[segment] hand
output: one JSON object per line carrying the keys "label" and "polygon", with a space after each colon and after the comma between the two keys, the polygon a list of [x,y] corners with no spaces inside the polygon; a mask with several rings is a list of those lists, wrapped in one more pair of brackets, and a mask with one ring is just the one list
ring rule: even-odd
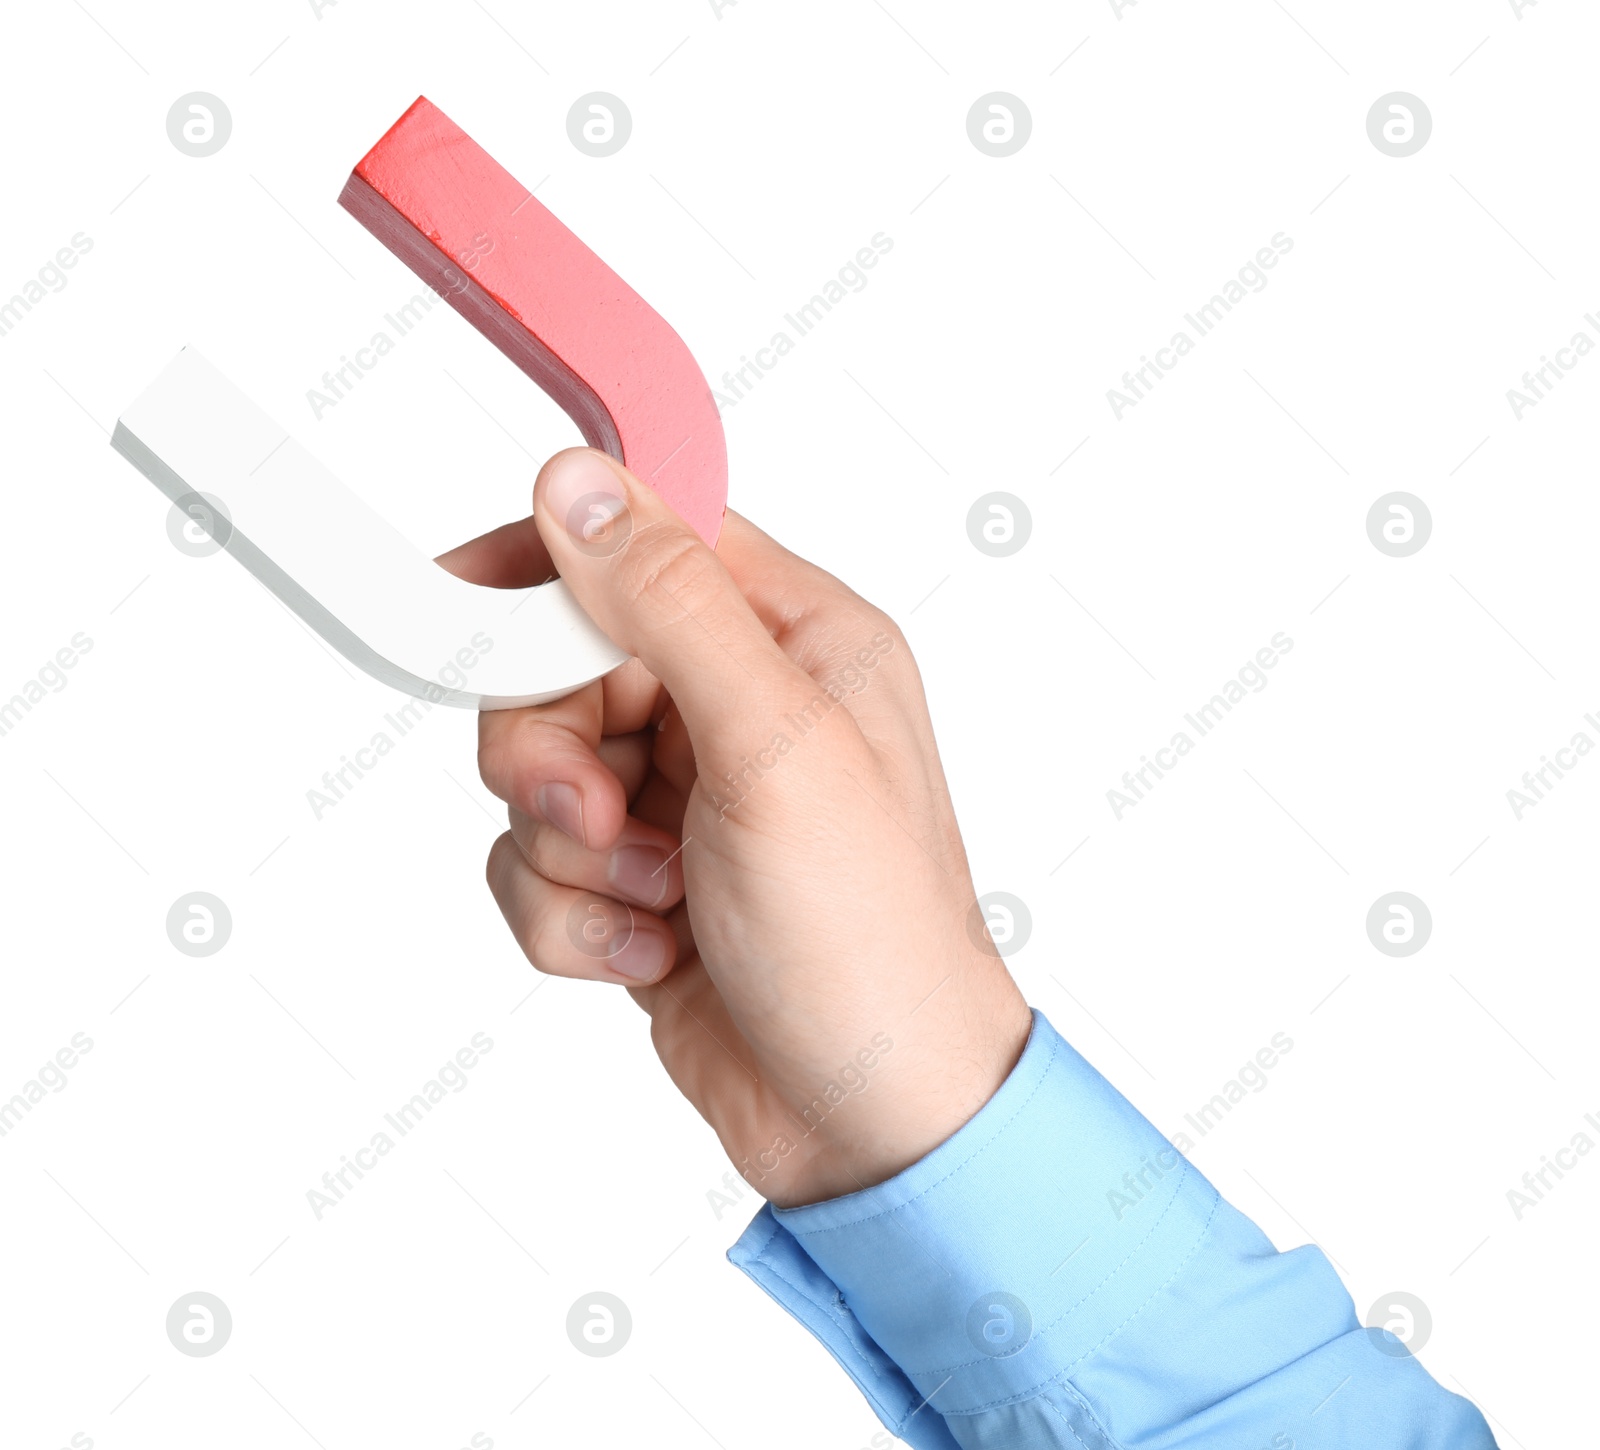
{"label": "hand", "polygon": [[461,577],[506,588],[535,584],[557,570],[593,620],[634,659],[557,703],[481,714],[479,764],[486,787],[509,805],[510,829],[490,850],[487,881],[522,950],[541,972],[625,985],[652,1019],[652,1041],[673,1081],[711,1126],[740,1172],[768,1200],[785,1207],[854,1192],[892,1177],[951,1135],[989,1099],[1015,1064],[1031,1028],[1029,1011],[977,918],[974,891],[916,667],[903,637],[886,615],[730,510],[715,553],[623,466],[588,448],[556,454],[536,481],[533,515],[453,550],[438,562]]}

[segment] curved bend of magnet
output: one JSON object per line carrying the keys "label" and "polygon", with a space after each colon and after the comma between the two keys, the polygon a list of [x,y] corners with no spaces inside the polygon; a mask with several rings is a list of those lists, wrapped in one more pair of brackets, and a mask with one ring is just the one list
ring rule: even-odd
{"label": "curved bend of magnet", "polygon": [[[494,589],[462,581],[437,566],[195,352],[186,348],[119,418],[111,443],[263,584],[352,663],[382,682],[431,701],[479,709],[508,708],[554,700],[607,673],[627,657],[587,618],[562,580],[522,590]],[[556,401],[578,426],[586,442],[623,462],[711,544],[716,542],[726,499],[727,471],[723,431],[709,387],[682,339],[622,279],[437,108],[420,98],[354,169],[339,202]],[[467,677],[457,659],[474,659]]]}

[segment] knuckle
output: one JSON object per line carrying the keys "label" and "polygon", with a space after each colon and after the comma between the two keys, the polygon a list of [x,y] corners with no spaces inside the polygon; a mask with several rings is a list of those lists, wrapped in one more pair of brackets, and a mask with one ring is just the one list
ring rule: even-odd
{"label": "knuckle", "polygon": [[531,716],[515,722],[513,728],[498,731],[492,735],[481,735],[477,749],[477,768],[485,787],[501,800],[515,807],[530,810],[539,784],[547,777],[552,762],[573,753],[570,733],[547,721]]}
{"label": "knuckle", "polygon": [[477,764],[481,780],[490,792],[509,804],[518,804],[530,794],[530,775],[539,765],[545,753],[541,736],[531,728],[532,722],[518,721],[515,727],[480,736],[477,752]]}
{"label": "knuckle", "polygon": [[527,870],[524,849],[509,830],[496,839],[490,849],[486,866],[486,877],[514,939],[531,965],[543,974],[552,974],[560,945],[551,930],[548,886],[537,875],[518,884],[513,881],[514,873]]}
{"label": "knuckle", "polygon": [[700,541],[675,525],[663,522],[647,524],[633,535],[633,547],[623,552],[623,577],[619,582],[626,604],[634,609],[659,605],[658,594],[672,600],[675,609],[694,611],[718,593],[715,558]]}
{"label": "knuckle", "polygon": [[494,791],[496,785],[503,777],[508,754],[500,738],[488,739],[480,738],[476,754],[476,762],[480,779],[487,789]]}
{"label": "knuckle", "polygon": [[911,653],[905,632],[887,612],[857,595],[851,594],[846,605],[818,616],[828,622],[828,639],[841,654],[860,658],[864,664],[869,657],[875,665],[880,660],[910,660]]}
{"label": "knuckle", "polygon": [[560,964],[564,955],[565,941],[553,916],[549,892],[541,887],[531,894],[531,902],[519,934],[519,938],[525,955],[535,969],[546,975],[560,975]]}
{"label": "knuckle", "polygon": [[[542,880],[555,881],[556,877],[548,861],[550,844],[559,845],[562,838],[556,829],[542,822],[527,818],[517,836],[517,843],[529,868]],[[541,845],[546,849],[541,852]]]}
{"label": "knuckle", "polygon": [[506,830],[492,844],[486,860],[485,873],[486,883],[498,899],[500,895],[499,889],[505,878],[510,859],[516,852],[517,848],[511,832]]}
{"label": "knuckle", "polygon": [[906,637],[900,627],[892,617],[880,608],[869,604],[865,606],[863,617],[863,629],[873,642],[884,641],[887,647],[881,649],[881,653],[895,655],[908,656],[910,652]]}

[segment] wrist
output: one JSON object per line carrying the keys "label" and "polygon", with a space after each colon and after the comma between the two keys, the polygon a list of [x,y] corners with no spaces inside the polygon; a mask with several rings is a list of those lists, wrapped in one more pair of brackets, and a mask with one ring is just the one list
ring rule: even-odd
{"label": "wrist", "polygon": [[862,1090],[856,1112],[830,1112],[819,1119],[817,1102],[797,1108],[799,1141],[775,1171],[751,1182],[778,1209],[818,1203],[875,1187],[904,1172],[952,1137],[995,1096],[1019,1062],[1032,1028],[1032,1013],[1008,976],[1002,992],[983,1004],[954,998],[951,1005],[964,1030],[957,1034],[948,1030],[955,1023],[930,1021],[924,1031],[900,1034]]}

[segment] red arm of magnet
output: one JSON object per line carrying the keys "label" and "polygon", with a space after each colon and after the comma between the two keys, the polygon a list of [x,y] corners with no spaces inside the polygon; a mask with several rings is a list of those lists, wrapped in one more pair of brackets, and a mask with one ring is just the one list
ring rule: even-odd
{"label": "red arm of magnet", "polygon": [[728,488],[724,434],[709,387],[683,340],[646,302],[531,194],[428,100],[420,97],[353,170],[339,202],[549,394],[578,425],[587,444],[618,458],[652,488],[711,545],[718,537]]}

